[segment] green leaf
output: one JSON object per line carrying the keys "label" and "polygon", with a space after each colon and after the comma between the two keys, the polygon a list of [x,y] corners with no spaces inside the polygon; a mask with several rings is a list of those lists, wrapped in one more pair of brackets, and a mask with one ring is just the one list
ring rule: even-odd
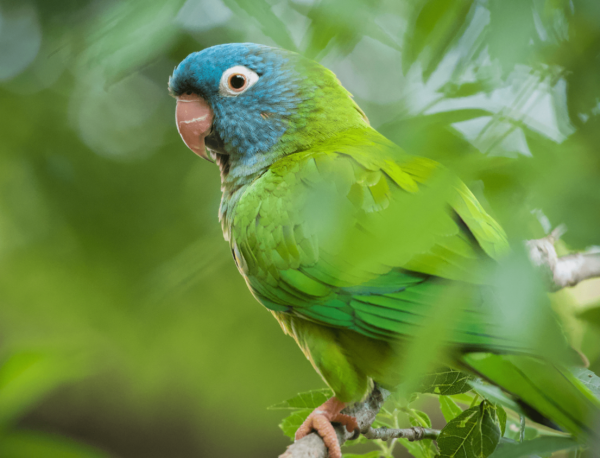
{"label": "green leaf", "polygon": [[454,458],[454,457],[477,458],[484,458],[490,456],[495,450],[500,438],[500,429],[497,423],[496,412],[493,406],[484,401],[479,406],[473,407],[467,410],[446,425],[443,429],[437,441],[440,448],[440,457]]}
{"label": "green leaf", "polygon": [[453,400],[457,403],[465,405],[470,407],[473,403],[475,401],[473,401],[478,395],[475,391],[471,391],[469,392],[451,396]]}
{"label": "green leaf", "polygon": [[423,393],[430,393],[444,395],[452,395],[464,393],[472,389],[469,382],[474,379],[471,375],[458,371],[450,369],[446,369],[435,373],[429,374],[423,378],[417,390]]}
{"label": "green leaf", "polygon": [[320,406],[333,396],[333,392],[329,389],[321,389],[301,393],[287,400],[268,407],[268,410],[291,409],[313,409]]}
{"label": "green leaf", "polygon": [[514,444],[502,444],[495,453],[491,454],[491,458],[518,458],[534,454],[540,455],[541,454],[552,453],[561,450],[572,450],[577,448],[581,445],[571,438],[559,437],[551,437],[547,436]]}
{"label": "green leaf", "polygon": [[[401,444],[404,445],[411,454],[418,458],[425,458],[434,457],[437,453],[437,448],[432,440],[426,440],[414,442],[410,442],[405,439],[401,439]],[[424,412],[412,408],[408,413],[409,422],[413,426],[431,428],[432,424],[428,415]]]}
{"label": "green leaf", "polygon": [[500,388],[487,384],[482,383],[478,381],[473,381],[472,384],[473,389],[480,395],[494,404],[499,404],[512,410],[520,414],[525,414],[522,408],[512,399],[505,394]]}
{"label": "green leaf", "polygon": [[381,415],[378,415],[372,425],[373,428],[387,427],[388,428],[394,428],[394,425],[392,420]]}
{"label": "green leaf", "polygon": [[417,13],[416,18],[409,22],[404,41],[404,51],[402,55],[404,72],[419,58],[423,65],[423,74],[425,81],[437,67],[457,37],[459,31],[466,25],[473,0],[459,0],[450,2],[446,0],[426,0],[420,2],[416,9]]}
{"label": "green leaf", "polygon": [[300,410],[297,410],[293,412],[287,417],[283,419],[279,426],[282,430],[284,434],[293,440],[295,438],[295,434],[297,430],[310,414],[313,409],[304,409]]}
{"label": "green leaf", "polygon": [[417,401],[419,397],[419,393],[415,393],[417,392],[410,394],[408,401],[407,400],[407,405],[413,404],[412,403]]}
{"label": "green leaf", "polygon": [[506,431],[507,419],[507,414],[505,410],[501,405],[498,404],[494,407],[496,407],[496,412],[498,419],[501,431],[501,437],[504,437]]}
{"label": "green leaf", "polygon": [[476,159],[481,163],[477,169],[497,169],[497,165],[492,163],[502,158],[491,159],[482,156],[480,152],[466,139],[464,134],[456,129],[453,124],[480,118],[493,116],[493,112],[487,110],[466,108],[444,111],[424,115],[410,116],[403,115],[381,125],[377,128],[381,133],[411,154],[424,155],[440,162],[450,165],[452,161],[469,158],[470,162]]}
{"label": "green leaf", "polygon": [[[178,32],[174,19],[183,4],[183,0],[176,0],[172,2],[160,3],[139,1],[119,2],[112,3],[110,7],[105,8],[101,14],[95,15],[94,20],[86,26],[86,37],[85,50],[81,55],[76,69],[84,75],[91,70],[101,70],[106,77],[109,83],[114,83],[152,60],[164,55],[166,51],[172,44]],[[145,37],[140,41],[139,36]]]}
{"label": "green leaf", "polygon": [[418,410],[412,409],[409,415],[409,420],[412,426],[415,426],[431,428],[431,421],[428,415],[424,412]]}
{"label": "green leaf", "polygon": [[490,15],[490,22],[487,32],[487,41],[489,45],[489,54],[493,60],[498,60],[506,73],[510,72],[517,63],[528,64],[533,48],[531,43],[539,40],[535,24],[533,10],[533,0],[491,0],[488,4]]}
{"label": "green leaf", "polygon": [[600,400],[600,378],[593,372],[587,369],[583,368],[576,368],[571,372]]}
{"label": "green leaf", "polygon": [[379,132],[387,136],[393,137],[398,130],[409,132],[413,129],[425,130],[435,125],[439,125],[448,126],[452,124],[471,120],[482,117],[492,117],[494,113],[488,110],[476,108],[462,108],[448,111],[442,111],[434,113],[408,117],[400,117],[393,120],[378,127]]}
{"label": "green leaf", "polygon": [[88,372],[83,361],[45,353],[41,351],[29,351],[13,354],[3,362],[0,368],[0,426],[13,422],[44,397],[60,386],[77,381],[83,378]]}
{"label": "green leaf", "polygon": [[381,451],[377,450],[375,450],[364,454],[343,454],[343,458],[379,458],[381,455]]}
{"label": "green leaf", "polygon": [[439,396],[439,401],[441,410],[444,417],[447,423],[449,422],[461,414],[462,414],[463,410],[459,407],[453,399],[447,396]]}
{"label": "green leaf", "polygon": [[[521,427],[519,422],[512,420],[508,420],[507,423],[504,436],[505,438],[515,440],[513,441],[520,442],[520,429]],[[526,442],[536,438],[540,435],[540,431],[536,428],[531,426],[526,425],[525,430],[525,435],[524,435]]]}
{"label": "green leaf", "polygon": [[[356,445],[367,444],[372,442],[372,440],[368,439],[363,435],[360,435],[357,439],[353,440],[349,440],[345,442],[344,447],[351,447]],[[348,455],[343,455],[346,456]]]}
{"label": "green leaf", "polygon": [[434,458],[437,454],[437,449],[435,445],[432,440],[428,440],[416,441],[412,442],[405,439],[398,439],[398,442],[408,450],[408,452],[416,458]]}
{"label": "green leaf", "polygon": [[444,85],[440,90],[446,97],[451,98],[459,98],[472,96],[485,91],[491,87],[482,81],[474,81],[472,82],[468,82],[461,84],[457,84],[453,82],[449,82]]}
{"label": "green leaf", "polygon": [[224,0],[225,4],[238,14],[243,11],[250,17],[257,21],[260,26],[263,33],[271,38],[280,46],[289,50],[297,51],[296,47],[286,24],[277,17],[272,10],[272,6],[264,0]]}
{"label": "green leaf", "polygon": [[444,111],[423,115],[422,116],[426,121],[432,124],[449,124],[461,122],[487,116],[492,116],[493,112],[485,109],[475,108],[462,108],[459,109]]}
{"label": "green leaf", "polygon": [[[362,0],[328,0],[317,2],[305,14],[310,21],[310,26],[303,39],[302,46],[307,57],[317,60],[324,57],[329,51],[334,50],[336,54],[344,56],[350,53],[363,37],[367,36],[382,43],[391,48],[399,51],[400,47],[391,36],[378,25],[377,16],[377,8],[370,3]],[[297,11],[303,13],[296,2],[290,2]]]}

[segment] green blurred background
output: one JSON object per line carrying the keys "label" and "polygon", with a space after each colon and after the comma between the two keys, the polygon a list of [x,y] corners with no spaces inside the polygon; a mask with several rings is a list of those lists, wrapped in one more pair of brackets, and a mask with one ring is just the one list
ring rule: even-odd
{"label": "green blurred background", "polygon": [[[292,341],[283,335],[276,322],[251,296],[233,263],[216,218],[220,197],[218,169],[194,156],[179,139],[174,121],[174,101],[166,91],[169,73],[187,54],[219,43],[251,41],[299,51],[333,69],[379,130],[410,152],[435,158],[457,171],[506,228],[515,246],[563,222],[569,227],[562,250],[577,250],[600,243],[600,5],[596,0],[61,0],[20,0],[0,2],[0,457],[274,457],[289,443],[277,427],[282,414],[265,407],[323,384]],[[584,351],[598,370],[600,312],[598,283],[590,282],[554,296],[554,303],[575,346]]]}

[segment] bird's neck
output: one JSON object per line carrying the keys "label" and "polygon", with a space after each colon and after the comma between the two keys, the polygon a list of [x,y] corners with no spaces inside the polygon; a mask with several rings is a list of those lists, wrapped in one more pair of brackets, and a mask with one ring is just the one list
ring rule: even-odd
{"label": "bird's neck", "polygon": [[[296,106],[293,115],[285,118],[286,126],[278,141],[266,150],[251,155],[246,151],[227,150],[226,142],[220,141],[224,146],[221,154],[216,154],[216,161],[220,168],[223,194],[220,213],[225,233],[228,219],[234,212],[237,202],[248,186],[262,175],[275,163],[283,157],[311,149],[316,149],[322,144],[334,138],[344,137],[344,133],[359,129],[370,129],[368,119],[349,94],[339,83],[330,71],[322,84],[306,88],[298,94],[300,101]],[[244,143],[238,140],[238,144]]]}
{"label": "bird's neck", "polygon": [[250,182],[284,156],[308,150],[346,131],[370,126],[367,117],[332,72],[313,62],[305,59],[299,59],[294,68],[296,73],[304,76],[301,82],[297,82],[281,95],[280,100],[266,100],[273,105],[262,105],[259,101],[245,113],[245,122],[234,122],[239,116],[238,111],[230,112],[230,105],[217,105],[215,114],[219,124],[217,128],[222,138],[221,142],[224,152],[229,155],[220,162],[223,187],[234,188],[245,182]]}
{"label": "bird's neck", "polygon": [[268,150],[252,156],[244,154],[237,154],[217,155],[217,162],[220,168],[223,193],[231,192],[244,185],[251,182],[267,170],[273,164],[283,157],[296,153],[316,148],[322,143],[347,131],[369,127],[368,120],[362,111],[349,96],[341,102],[328,104],[322,103],[313,106],[313,110],[304,113],[301,119],[291,119],[286,130],[277,143]]}

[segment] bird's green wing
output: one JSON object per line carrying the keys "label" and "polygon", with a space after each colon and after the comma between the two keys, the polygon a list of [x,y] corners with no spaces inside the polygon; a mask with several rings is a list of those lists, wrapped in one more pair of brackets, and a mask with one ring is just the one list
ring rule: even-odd
{"label": "bird's green wing", "polygon": [[478,375],[514,396],[517,401],[521,403],[527,414],[537,421],[543,423],[550,419],[596,450],[600,443],[600,401],[568,370],[551,364],[544,360],[523,355],[504,355],[484,353],[463,354],[460,364],[462,368]]}
{"label": "bird's green wing", "polygon": [[477,317],[483,310],[479,284],[484,281],[480,264],[485,259],[496,257],[507,250],[506,238],[500,227],[484,210],[464,184],[432,160],[406,156],[392,144],[371,129],[360,129],[336,138],[314,150],[285,157],[248,188],[237,204],[232,223],[232,248],[239,267],[257,298],[269,309],[291,313],[330,326],[351,329],[370,337],[388,340],[412,335],[433,313],[432,309],[440,297],[448,294],[449,285],[460,283],[466,313],[457,328],[456,344],[483,348],[508,348],[512,344],[494,333],[493,325]]}
{"label": "bird's green wing", "polygon": [[[426,159],[405,156],[380,137],[366,130],[342,139],[338,138],[314,151],[295,154],[280,161],[265,175],[253,183],[238,203],[232,227],[232,248],[239,267],[257,298],[277,315],[284,326],[290,326],[301,347],[307,346],[293,329],[308,320],[328,327],[353,330],[376,341],[393,341],[417,335],[441,306],[459,301],[449,339],[465,353],[456,356],[458,363],[511,393],[541,419],[548,417],[582,439],[597,439],[589,425],[600,411],[600,403],[564,369],[528,354],[536,354],[526,341],[517,341],[518,336],[507,337],[494,318],[493,301],[486,300],[486,294],[493,294],[493,288],[485,286],[485,262],[501,256],[508,250],[504,232],[485,211],[465,185],[436,163]],[[341,334],[326,336],[307,354],[338,396],[360,397],[366,388],[364,380],[338,354],[344,355],[329,339],[339,340]],[[382,361],[379,354],[385,346],[372,346],[372,341],[352,337],[339,343],[354,346],[346,351],[368,353],[359,371]],[[290,316],[303,318],[297,324]],[[556,342],[564,338],[557,331]]]}

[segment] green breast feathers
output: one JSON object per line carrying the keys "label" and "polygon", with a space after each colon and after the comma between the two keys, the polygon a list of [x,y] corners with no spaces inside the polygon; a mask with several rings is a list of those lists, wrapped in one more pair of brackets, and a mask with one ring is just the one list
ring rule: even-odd
{"label": "green breast feathers", "polygon": [[[505,235],[495,221],[488,216],[467,187],[438,164],[428,159],[408,156],[371,128],[346,132],[310,150],[282,158],[248,186],[227,216],[232,249],[237,265],[257,299],[271,311],[288,313],[329,326],[351,329],[369,337],[387,340],[410,336],[426,317],[438,294],[444,294],[449,279],[472,285],[466,307],[476,310],[482,307],[481,291],[475,285],[482,282],[472,265],[483,258],[495,258],[507,250]],[[470,320],[479,325],[471,329],[466,322],[459,342],[468,345],[505,345],[490,336],[489,330],[481,329],[481,320]]]}

